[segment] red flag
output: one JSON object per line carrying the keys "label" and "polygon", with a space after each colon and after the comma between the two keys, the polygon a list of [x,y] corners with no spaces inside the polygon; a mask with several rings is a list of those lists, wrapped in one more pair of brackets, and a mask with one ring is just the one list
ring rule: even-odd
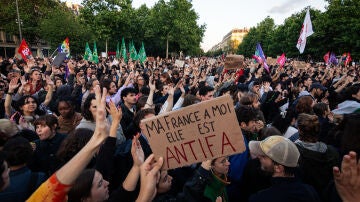
{"label": "red flag", "polygon": [[352,59],[350,55],[350,53],[348,53],[346,58],[345,65],[346,67],[352,60]]}
{"label": "red flag", "polygon": [[284,52],[277,60],[277,62],[280,66],[280,70],[282,68],[285,63],[286,59],[285,54]]}
{"label": "red flag", "polygon": [[326,64],[328,64],[328,63],[330,56],[330,52],[327,52],[324,56],[323,58]]}
{"label": "red flag", "polygon": [[21,54],[22,58],[26,61],[32,54],[31,51],[28,46],[25,40],[26,39],[23,39],[18,50],[18,53]]}

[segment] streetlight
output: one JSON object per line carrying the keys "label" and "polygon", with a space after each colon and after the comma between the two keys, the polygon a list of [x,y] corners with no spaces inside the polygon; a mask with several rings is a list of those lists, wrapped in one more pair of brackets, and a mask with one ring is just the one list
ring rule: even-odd
{"label": "streetlight", "polygon": [[20,42],[22,41],[22,37],[21,26],[22,21],[21,23],[19,12],[18,5],[18,0],[16,0],[16,5],[17,17],[17,21],[19,28]]}

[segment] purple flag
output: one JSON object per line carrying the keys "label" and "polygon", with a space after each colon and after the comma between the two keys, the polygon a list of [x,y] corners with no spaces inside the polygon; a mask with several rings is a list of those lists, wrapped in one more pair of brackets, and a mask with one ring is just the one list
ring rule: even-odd
{"label": "purple flag", "polygon": [[269,69],[268,65],[267,65],[265,56],[260,44],[261,43],[257,43],[256,50],[256,52],[260,55],[258,56],[262,59],[264,67],[267,71],[268,73],[270,72]]}
{"label": "purple flag", "polygon": [[331,53],[329,60],[329,63],[335,65],[339,64],[338,63],[338,61],[334,53]]}

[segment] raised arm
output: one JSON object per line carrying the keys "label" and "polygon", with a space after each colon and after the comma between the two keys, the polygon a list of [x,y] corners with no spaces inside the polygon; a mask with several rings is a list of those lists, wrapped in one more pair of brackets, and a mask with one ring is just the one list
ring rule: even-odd
{"label": "raised arm", "polygon": [[14,94],[14,90],[18,87],[19,87],[20,84],[18,84],[19,78],[18,76],[17,78],[13,78],[10,82],[9,85],[9,89],[7,94],[6,95],[4,106],[5,108],[5,115],[6,113],[7,117],[10,117],[11,115],[11,109],[12,95]]}
{"label": "raised arm", "polygon": [[169,112],[171,111],[173,107],[174,93],[174,87],[170,86],[169,85],[168,95],[167,99],[163,105],[159,113],[160,114],[164,113],[165,112]]}
{"label": "raised arm", "polygon": [[46,76],[46,82],[49,88],[48,87],[48,91],[46,95],[45,99],[43,103],[46,106],[48,106],[52,99],[53,95],[54,82],[50,79],[50,76]]}
{"label": "raised arm", "polygon": [[95,154],[100,146],[108,136],[109,130],[109,123],[107,122],[106,115],[105,105],[106,105],[105,97],[107,92],[105,88],[103,90],[103,94],[101,96],[100,87],[96,85],[95,90],[97,111],[96,112],[96,127],[93,135],[87,144],[67,163],[56,172],[54,178],[54,175],[51,177],[36,190],[30,197],[27,201],[64,201],[66,197],[67,190],[64,191],[60,188],[66,186],[69,187],[73,183],[88,164]]}
{"label": "raised arm", "polygon": [[132,142],[131,152],[133,160],[133,165],[127,176],[122,185],[125,190],[130,191],[134,191],[138,182],[140,175],[140,167],[144,161],[144,153],[142,149],[141,145],[138,139],[139,137],[139,135],[135,136],[134,135]]}
{"label": "raised arm", "polygon": [[149,84],[150,92],[145,105],[144,107],[145,109],[148,108],[153,108],[153,98],[155,90],[156,90],[155,81],[153,81],[153,77],[151,76],[149,79]]}

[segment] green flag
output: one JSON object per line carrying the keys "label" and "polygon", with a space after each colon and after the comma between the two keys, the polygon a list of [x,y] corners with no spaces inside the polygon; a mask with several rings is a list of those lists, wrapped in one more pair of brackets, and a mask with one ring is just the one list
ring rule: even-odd
{"label": "green flag", "polygon": [[99,64],[99,61],[97,51],[96,42],[94,42],[94,46],[92,61],[97,64],[98,62]]}
{"label": "green flag", "polygon": [[122,38],[121,51],[121,55],[124,59],[125,63],[127,63],[127,56],[126,45],[125,44],[124,37]]}
{"label": "green flag", "polygon": [[92,53],[90,48],[88,42],[86,42],[85,52],[84,56],[84,60],[91,61],[92,61]]}
{"label": "green flag", "polygon": [[119,42],[118,41],[117,43],[116,56],[117,59],[121,58],[120,57]]}
{"label": "green flag", "polygon": [[143,42],[142,41],[142,45],[139,51],[138,58],[141,63],[144,63],[146,59],[146,52],[145,51]]}
{"label": "green flag", "polygon": [[134,42],[131,42],[130,53],[130,58],[135,61],[138,59],[137,52],[133,43]]}

